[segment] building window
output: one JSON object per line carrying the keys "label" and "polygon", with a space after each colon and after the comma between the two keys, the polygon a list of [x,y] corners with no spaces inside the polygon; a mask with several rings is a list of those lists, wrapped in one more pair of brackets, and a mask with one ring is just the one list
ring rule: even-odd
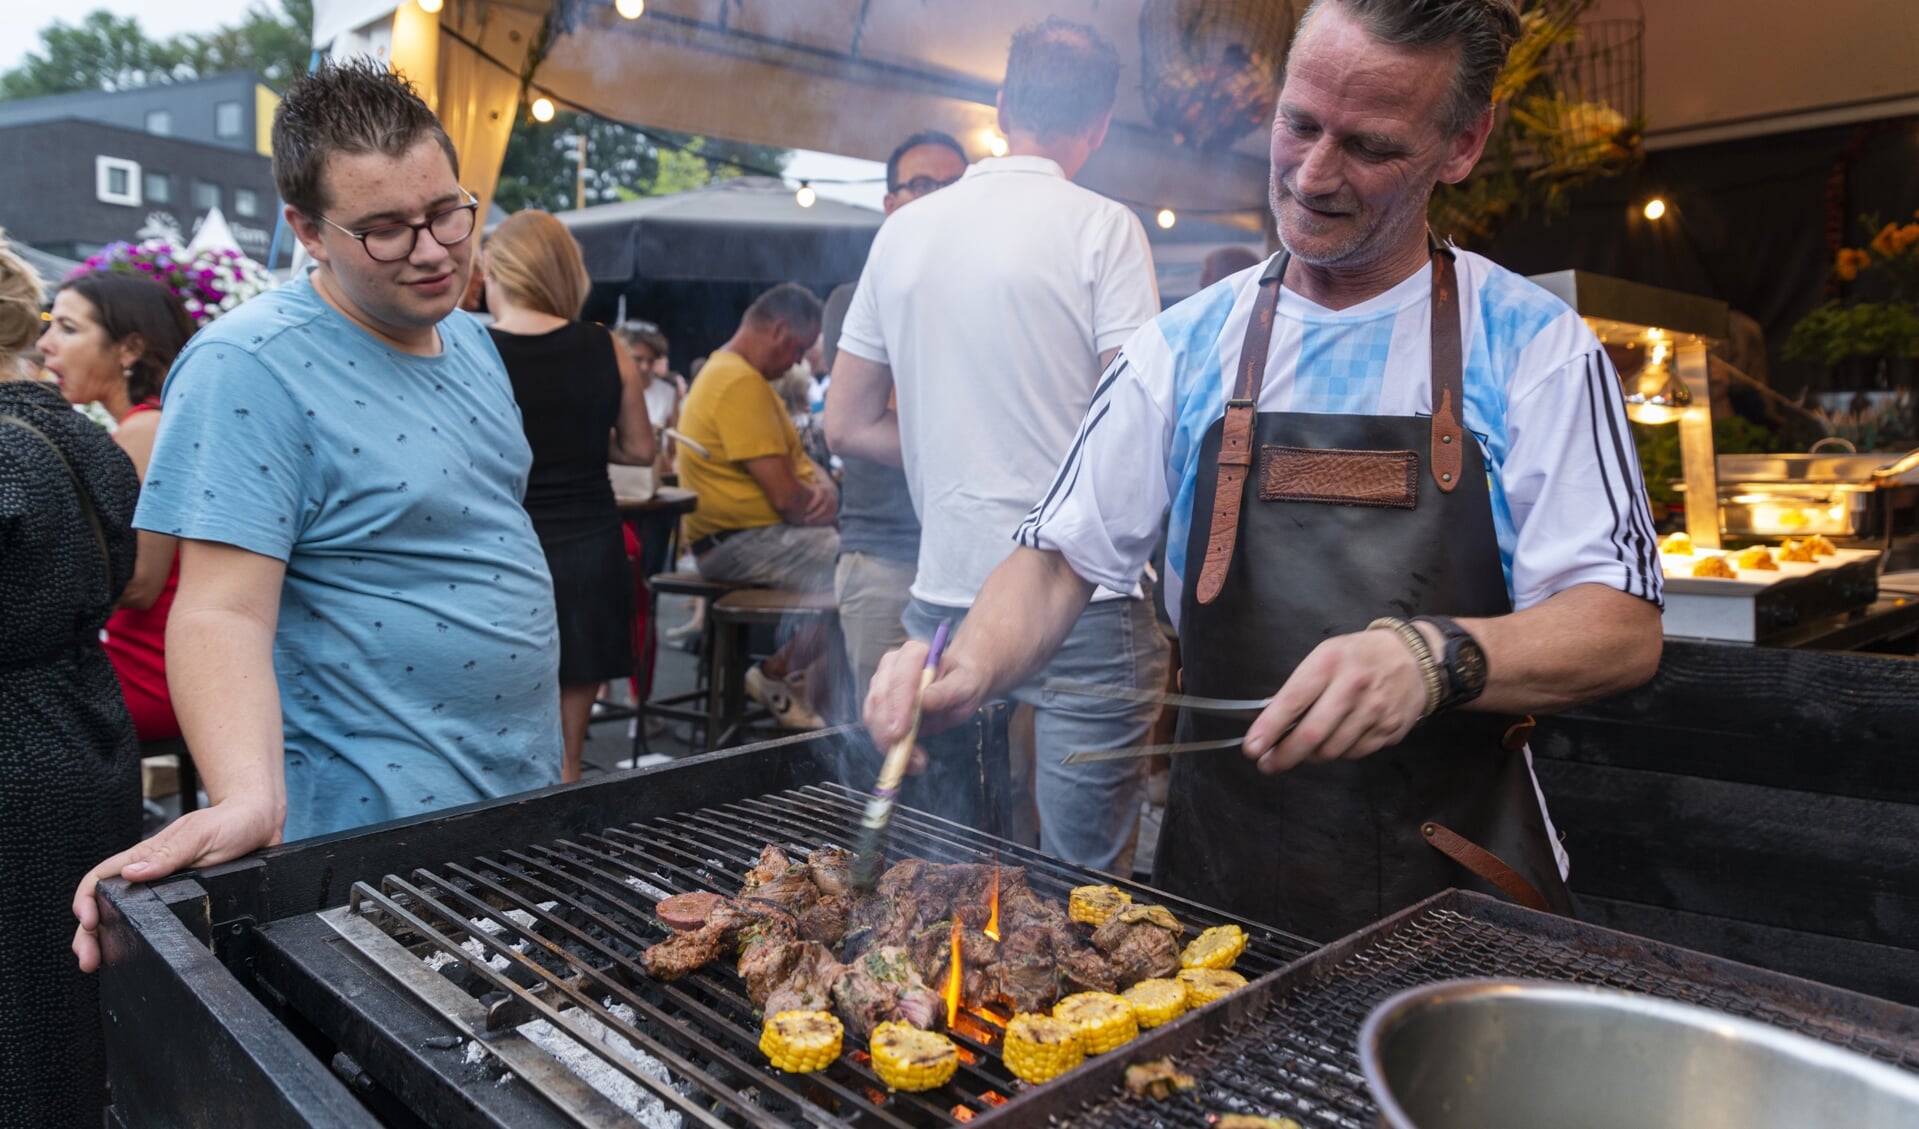
{"label": "building window", "polygon": [[221,191],[219,185],[195,178],[192,187],[192,206],[199,211],[208,211],[221,207]]}
{"label": "building window", "polygon": [[259,202],[257,193],[253,190],[245,188],[236,188],[234,194],[234,212],[237,217],[254,218],[259,215]]}
{"label": "building window", "polygon": [[167,174],[155,172],[145,172],[143,180],[145,198],[147,202],[161,204],[170,203],[172,199],[171,184],[171,177]]}
{"label": "building window", "polygon": [[162,109],[153,109],[145,112],[145,130],[150,134],[161,136],[168,136],[172,134],[172,115],[170,110]]}
{"label": "building window", "polygon": [[137,207],[141,205],[141,168],[137,162],[104,156],[96,156],[96,198],[105,203]]}
{"label": "building window", "polygon": [[238,101],[218,102],[215,107],[215,134],[221,138],[235,138],[241,135],[243,127],[242,106]]}

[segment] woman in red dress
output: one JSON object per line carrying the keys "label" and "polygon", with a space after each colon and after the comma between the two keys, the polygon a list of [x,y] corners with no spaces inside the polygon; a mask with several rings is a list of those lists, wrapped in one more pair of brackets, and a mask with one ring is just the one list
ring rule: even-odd
{"label": "woman in red dress", "polygon": [[[114,439],[130,458],[143,483],[160,417],[160,390],[168,369],[196,327],[178,298],[160,283],[135,275],[95,272],[73,278],[60,287],[39,345],[47,369],[59,378],[65,399],[77,405],[98,401],[118,423]],[[146,742],[180,737],[166,682],[164,655],[165,627],[178,579],[177,538],[139,530],[136,569],[106,627],[105,646],[118,677],[139,739]]]}

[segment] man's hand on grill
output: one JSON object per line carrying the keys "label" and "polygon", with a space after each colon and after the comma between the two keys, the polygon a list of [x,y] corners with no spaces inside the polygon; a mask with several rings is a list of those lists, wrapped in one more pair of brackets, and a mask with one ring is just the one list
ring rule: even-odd
{"label": "man's hand on grill", "polygon": [[100,863],[85,875],[76,892],[72,908],[79,923],[71,948],[82,970],[90,973],[100,967],[101,951],[95,934],[100,920],[94,893],[100,880],[118,875],[134,882],[150,882],[182,870],[225,862],[281,842],[285,813],[269,804],[239,799],[226,799],[207,808],[185,814],[156,835]]}
{"label": "man's hand on grill", "polygon": [[[914,640],[883,656],[873,678],[864,707],[864,720],[876,745],[884,752],[897,742],[911,729],[913,709],[928,651],[928,644]],[[949,650],[921,699],[921,734],[929,734],[948,729],[967,719],[984,703],[989,687],[988,680]],[[916,773],[925,770],[925,751],[916,747],[910,771]]]}
{"label": "man's hand on grill", "polygon": [[[1250,727],[1242,746],[1244,755],[1257,761],[1260,772],[1274,775],[1307,762],[1319,763],[1362,757],[1402,741],[1425,710],[1427,691],[1417,662],[1404,642],[1391,631],[1373,630],[1326,639],[1309,654]],[[1297,717],[1298,724],[1289,735],[1285,729]]]}

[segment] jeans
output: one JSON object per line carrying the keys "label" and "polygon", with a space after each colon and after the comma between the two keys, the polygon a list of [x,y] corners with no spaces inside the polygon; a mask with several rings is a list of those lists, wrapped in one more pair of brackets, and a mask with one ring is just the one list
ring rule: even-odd
{"label": "jeans", "polygon": [[716,580],[760,584],[783,589],[814,592],[832,590],[838,547],[838,531],[834,528],[776,524],[737,532],[695,560],[700,575]]}
{"label": "jeans", "polygon": [[[1041,850],[1075,864],[1124,877],[1130,874],[1146,779],[1145,760],[1123,759],[1068,766],[1061,763],[1066,755],[1077,750],[1118,748],[1143,743],[1160,707],[1156,704],[1124,702],[1041,690],[1046,679],[1059,679],[1154,691],[1165,689],[1170,649],[1158,626],[1151,600],[1120,598],[1090,603],[1051,660],[1034,678],[1012,691],[1012,699],[1035,708],[1036,798],[1041,818]],[[904,627],[914,639],[929,640],[941,619],[963,620],[967,609],[940,607],[913,598],[904,616]]]}

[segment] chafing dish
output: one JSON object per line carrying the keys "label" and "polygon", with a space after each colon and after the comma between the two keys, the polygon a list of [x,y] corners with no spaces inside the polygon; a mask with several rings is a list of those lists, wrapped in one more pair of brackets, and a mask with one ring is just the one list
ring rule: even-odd
{"label": "chafing dish", "polygon": [[1884,454],[1816,454],[1722,455],[1717,458],[1722,531],[1729,539],[1764,539],[1822,534],[1840,543],[1861,547],[1890,548],[1895,540],[1919,533],[1919,449],[1890,462]]}

